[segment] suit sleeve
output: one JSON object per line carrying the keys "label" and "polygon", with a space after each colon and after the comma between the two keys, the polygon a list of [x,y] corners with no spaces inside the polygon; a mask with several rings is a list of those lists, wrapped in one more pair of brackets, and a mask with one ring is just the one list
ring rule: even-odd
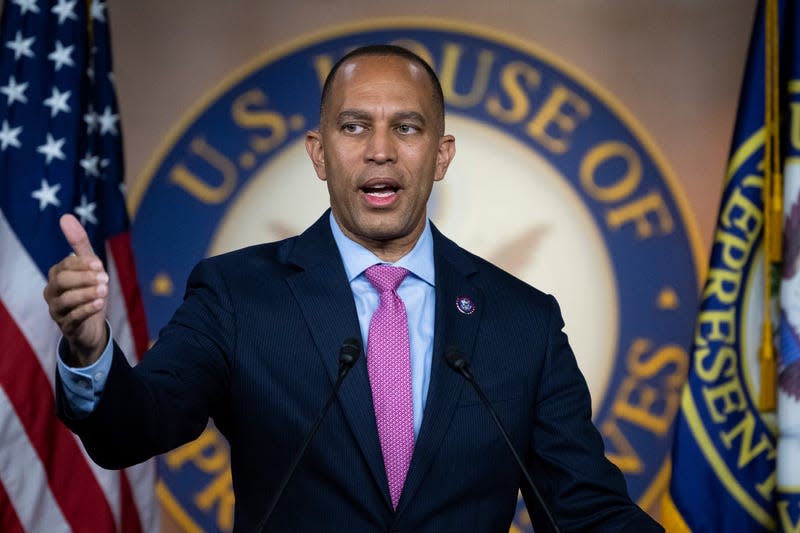
{"label": "suit sleeve", "polygon": [[[536,400],[536,415],[528,458],[528,466],[561,531],[644,532],[661,532],[662,528],[629,499],[624,478],[618,468],[605,458],[603,440],[591,421],[591,400],[586,382],[580,371],[563,329],[564,324],[556,300],[550,296],[546,352]],[[523,487],[523,493],[537,531],[547,531],[548,527],[529,489]]]}
{"label": "suit sleeve", "polygon": [[209,261],[203,261],[195,268],[189,278],[183,302],[139,365],[131,367],[116,343],[106,386],[94,411],[85,418],[75,416],[63,395],[61,384],[56,386],[58,415],[71,430],[78,434],[95,462],[104,468],[123,468],[170,450],[194,439],[203,431],[210,417],[223,413],[230,376],[231,357],[235,349],[235,321],[228,291],[222,276]]}

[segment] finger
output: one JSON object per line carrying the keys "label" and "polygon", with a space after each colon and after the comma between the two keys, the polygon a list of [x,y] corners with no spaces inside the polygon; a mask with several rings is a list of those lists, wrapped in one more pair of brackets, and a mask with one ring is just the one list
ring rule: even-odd
{"label": "finger", "polygon": [[61,217],[59,222],[62,231],[65,237],[77,256],[95,256],[93,251],[86,231],[74,215],[66,214]]}
{"label": "finger", "polygon": [[106,297],[108,293],[108,288],[105,284],[96,286],[79,288],[66,291],[58,296],[49,300],[49,310],[51,317],[60,324],[66,320],[70,320],[75,310],[91,304],[93,308],[100,309],[104,306]]}
{"label": "finger", "polygon": [[48,272],[48,280],[43,293],[46,300],[57,297],[64,292],[75,288],[108,283],[109,278],[98,258],[94,257],[85,257],[71,256],[50,268]]}
{"label": "finger", "polygon": [[99,272],[91,270],[63,270],[55,274],[53,281],[53,285],[54,291],[58,294],[74,289],[88,287],[107,285],[110,277],[104,272]]}
{"label": "finger", "polygon": [[71,310],[68,314],[58,321],[64,335],[68,336],[76,331],[88,319],[98,313],[102,312],[104,305],[104,299],[96,299]]}
{"label": "finger", "polygon": [[58,263],[52,266],[48,272],[48,281],[52,281],[62,272],[68,271],[85,272],[93,272],[94,276],[104,271],[102,263],[96,256],[82,256],[70,255]]}

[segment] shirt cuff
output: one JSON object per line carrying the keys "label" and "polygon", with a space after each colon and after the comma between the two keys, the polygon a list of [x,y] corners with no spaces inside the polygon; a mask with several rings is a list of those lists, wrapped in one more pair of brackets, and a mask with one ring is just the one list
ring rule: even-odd
{"label": "shirt cuff", "polygon": [[67,351],[63,336],[59,341],[57,351],[57,368],[62,382],[66,400],[76,418],[82,418],[88,416],[95,408],[104,389],[113,359],[112,331],[110,325],[106,322],[108,334],[108,342],[99,359],[87,367],[71,367],[64,363],[64,355]]}

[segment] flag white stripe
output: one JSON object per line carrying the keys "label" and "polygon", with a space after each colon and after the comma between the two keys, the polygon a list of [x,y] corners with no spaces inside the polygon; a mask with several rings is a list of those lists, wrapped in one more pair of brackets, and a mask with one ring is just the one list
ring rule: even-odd
{"label": "flag white stripe", "polygon": [[[778,430],[777,460],[776,465],[778,488],[781,489],[800,486],[800,401],[786,391],[779,389],[777,414]],[[800,272],[791,277],[782,279],[780,298],[783,323],[781,327],[800,331]],[[783,209],[784,231],[794,231],[790,226],[786,226],[789,222],[790,214],[795,203],[800,202],[800,164],[788,161],[784,169],[784,190]],[[785,338],[781,347],[787,351],[784,355],[786,361],[795,347],[790,340]],[[798,261],[798,257],[789,257],[785,255],[783,261]],[[798,512],[794,511],[788,515],[795,518]],[[784,239],[785,247],[790,239]],[[784,253],[788,255],[789,251],[785,248]],[[794,361],[794,366],[800,363]]]}
{"label": "flag white stripe", "polygon": [[154,458],[143,463],[130,467],[125,470],[133,495],[133,499],[136,506],[143,532],[155,532],[160,531],[160,508],[156,504],[154,496],[154,488],[156,483],[157,471],[155,460]]}
{"label": "flag white stripe", "polygon": [[96,464],[89,456],[79,438],[73,434],[85,460],[93,473],[109,505],[115,524],[116,529],[120,530],[121,515],[120,508],[120,484],[118,471],[104,469]]}
{"label": "flag white stripe", "polygon": [[49,488],[47,475],[44,467],[33,446],[4,389],[0,386],[0,433],[3,437],[3,446],[0,446],[0,480],[9,498],[24,529],[31,532],[49,532],[58,533],[71,531],[54,496]]}

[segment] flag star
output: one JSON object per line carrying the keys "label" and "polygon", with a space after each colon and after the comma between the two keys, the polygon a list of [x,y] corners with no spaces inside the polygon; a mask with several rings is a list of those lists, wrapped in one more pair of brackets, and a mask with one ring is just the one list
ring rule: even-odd
{"label": "flag star", "polygon": [[71,57],[71,55],[74,49],[74,45],[64,47],[60,41],[55,41],[55,49],[48,55],[48,59],[54,61],[55,65],[55,70],[59,71],[62,66],[66,65],[71,67],[74,66],[74,62]]}
{"label": "flag star", "polygon": [[35,40],[35,37],[23,38],[21,32],[17,30],[14,42],[13,40],[6,43],[6,47],[7,47],[14,51],[15,61],[18,61],[22,55],[34,59],[35,55],[31,49],[31,47]]}
{"label": "flag star", "polygon": [[36,4],[36,0],[12,0],[12,4],[19,6],[21,10],[21,15],[24,15],[27,11],[31,11],[33,13],[39,13],[40,11]]}
{"label": "flag star", "polygon": [[87,152],[84,158],[80,160],[79,164],[84,170],[87,176],[100,177],[99,166],[100,161],[98,155],[93,155],[89,152]]}
{"label": "flag star", "polygon": [[37,152],[41,153],[46,156],[46,164],[50,164],[53,158],[64,160],[66,155],[62,152],[62,148],[65,142],[66,138],[55,140],[50,133],[47,133],[47,138],[46,143],[37,147]]}
{"label": "flag star", "polygon": [[16,148],[20,148],[21,144],[18,137],[22,130],[22,126],[14,128],[10,128],[7,120],[3,120],[2,127],[0,130],[0,147],[4,152],[8,146],[12,146]]}
{"label": "flag star", "polygon": [[91,14],[92,18],[101,22],[106,22],[105,13],[106,4],[99,0],[94,0],[91,5]]}
{"label": "flag star", "polygon": [[87,67],[86,73],[88,78],[93,82],[95,78],[95,75],[93,67],[91,65]]}
{"label": "flag star", "polygon": [[33,192],[31,196],[39,201],[39,208],[42,212],[49,204],[57,207],[61,204],[56,195],[61,188],[61,184],[57,184],[50,186],[45,179],[41,179],[41,188]]}
{"label": "flag star", "polygon": [[75,207],[74,211],[78,216],[82,225],[86,225],[87,220],[91,223],[96,225],[98,222],[94,213],[96,206],[95,202],[88,203],[85,195],[81,195],[81,205]]}
{"label": "flag star", "polygon": [[27,103],[27,98],[25,94],[29,84],[28,82],[17,84],[14,75],[10,76],[8,84],[5,86],[0,87],[0,93],[7,95],[7,103],[9,107],[16,101],[23,103]]}
{"label": "flag star", "polygon": [[118,132],[116,124],[119,120],[119,115],[112,113],[110,106],[106,106],[102,115],[97,116],[100,128],[100,134],[102,135],[110,132],[113,135],[118,135]]}
{"label": "flag star", "polygon": [[51,118],[56,116],[61,111],[68,113],[72,110],[67,103],[67,100],[71,94],[71,91],[67,91],[62,93],[55,87],[53,87],[51,96],[48,99],[44,100],[44,105],[51,108]]}
{"label": "flag star", "polygon": [[88,109],[86,114],[84,114],[83,119],[86,123],[87,127],[87,133],[92,134],[98,126],[98,115],[94,110],[92,104],[88,104]]}
{"label": "flag star", "polygon": [[70,19],[77,20],[78,18],[74,11],[75,5],[77,0],[58,0],[58,4],[51,9],[51,12],[58,15],[59,19],[59,25],[61,25],[65,20]]}
{"label": "flag star", "polygon": [[108,173],[106,169],[109,167],[110,163],[110,159],[106,158],[102,158],[104,159],[100,159],[100,168],[102,173],[100,177],[100,179],[107,180],[108,176]]}

